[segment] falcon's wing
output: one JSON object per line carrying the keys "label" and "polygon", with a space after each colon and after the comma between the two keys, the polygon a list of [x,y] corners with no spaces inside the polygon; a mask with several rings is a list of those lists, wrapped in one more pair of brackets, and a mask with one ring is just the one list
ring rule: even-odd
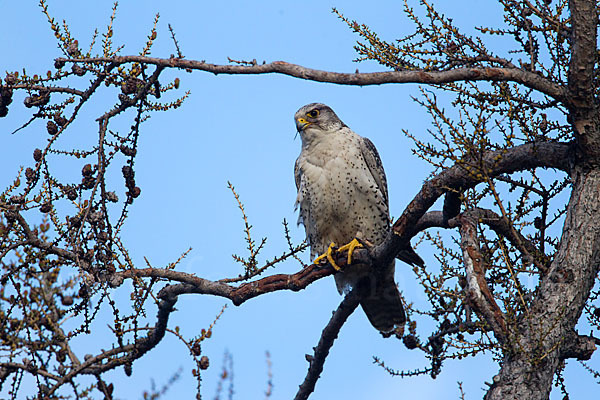
{"label": "falcon's wing", "polygon": [[299,166],[299,158],[298,158],[295,163],[294,170],[295,182],[297,190],[301,189],[300,188],[301,180],[301,170]]}
{"label": "falcon's wing", "polygon": [[[387,183],[386,177],[380,157],[373,143],[367,138],[363,138],[360,142],[361,151],[368,167],[383,195],[386,204],[389,208],[389,203]],[[409,246],[399,251],[396,257],[402,261],[410,265],[418,265],[423,266],[424,262],[419,255],[413,249],[409,244]]]}
{"label": "falcon's wing", "polygon": [[[304,187],[302,180],[302,171],[300,167],[300,158],[298,158],[295,163],[294,171],[295,181],[296,187],[298,192],[295,204],[295,211],[300,207],[299,216],[297,222],[298,225],[302,224],[308,229],[310,224],[309,213],[309,208],[305,206],[303,208],[303,204],[308,204],[308,194]],[[309,235],[307,229],[307,238]]]}
{"label": "falcon's wing", "polygon": [[367,138],[362,137],[360,141],[360,146],[363,157],[384,198],[385,204],[389,206],[388,190],[386,177],[380,157],[373,143]]}

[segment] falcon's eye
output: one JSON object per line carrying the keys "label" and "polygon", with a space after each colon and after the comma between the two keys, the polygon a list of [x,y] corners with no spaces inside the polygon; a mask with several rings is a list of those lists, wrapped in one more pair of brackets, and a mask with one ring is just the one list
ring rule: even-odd
{"label": "falcon's eye", "polygon": [[308,116],[312,118],[315,118],[319,116],[320,113],[319,110],[315,109],[316,110],[313,110],[307,113],[307,117]]}

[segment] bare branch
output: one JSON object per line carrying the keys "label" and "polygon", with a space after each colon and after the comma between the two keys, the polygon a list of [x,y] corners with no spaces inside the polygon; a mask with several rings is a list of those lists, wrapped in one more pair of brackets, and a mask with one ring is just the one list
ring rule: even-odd
{"label": "bare branch", "polygon": [[[418,233],[417,227],[420,219],[435,202],[439,198],[450,189],[454,189],[463,191],[473,187],[482,182],[482,178],[466,169],[463,163],[459,163],[443,171],[425,183],[421,189],[394,224],[393,229],[384,242],[379,245],[372,250],[372,256],[384,265],[393,259],[400,249],[404,247],[409,240]],[[555,168],[565,171],[569,171],[570,150],[571,145],[563,143],[543,142],[541,143],[528,143],[505,150],[491,152],[482,158],[480,169],[485,171],[488,177],[492,178],[498,175],[536,168]]]}
{"label": "bare branch", "polygon": [[82,97],[85,95],[85,92],[72,88],[68,87],[48,86],[27,84],[16,84],[14,85],[7,85],[8,88],[15,89],[24,89],[36,91],[43,91],[51,93],[65,93],[75,95]]}
{"label": "bare branch", "polygon": [[595,351],[597,345],[600,345],[600,339],[596,338],[592,336],[580,335],[573,331],[568,336],[565,340],[565,346],[563,347],[561,356],[563,359],[574,358],[581,360],[589,360]]}
{"label": "bare branch", "polygon": [[593,105],[594,83],[593,85],[594,68],[596,53],[596,47],[598,16],[596,3],[582,0],[570,0],[570,6],[572,30],[571,35],[573,41],[572,46],[571,58],[569,66],[569,85],[568,85],[570,100],[577,109],[590,109]]}
{"label": "bare branch", "polygon": [[571,57],[569,65],[568,82],[569,99],[572,112],[572,122],[577,136],[581,143],[579,149],[582,154],[586,155],[590,162],[595,164],[600,156],[600,133],[597,128],[599,122],[595,94],[594,72],[597,61],[597,49],[598,7],[595,1],[571,0],[570,5],[572,29],[571,36],[572,43],[571,48]]}
{"label": "bare branch", "polygon": [[[121,285],[125,279],[130,279],[134,277],[148,277],[159,278],[182,283],[165,286],[159,293],[159,298],[165,298],[182,294],[189,294],[193,293],[214,295],[230,299],[236,305],[240,305],[250,299],[266,293],[282,290],[298,291],[305,288],[314,281],[333,274],[335,270],[328,264],[322,266],[313,264],[292,275],[278,274],[265,277],[261,279],[245,283],[237,287],[233,286],[221,281],[212,281],[182,272],[157,268],[135,269],[117,272],[111,276],[109,282],[111,286],[116,287]],[[345,265],[343,261],[344,257],[342,253],[338,257],[340,266]],[[356,259],[361,261],[366,254],[364,249]]]}
{"label": "bare branch", "polygon": [[502,312],[496,303],[490,291],[485,279],[484,266],[484,260],[479,247],[479,241],[477,237],[476,224],[474,218],[464,215],[457,218],[460,220],[461,245],[466,273],[466,285],[467,299],[478,313],[492,328],[497,339],[500,343],[505,340],[507,333],[506,323]]}
{"label": "bare branch", "polygon": [[359,294],[357,288],[348,293],[335,312],[329,322],[323,330],[318,344],[312,356],[307,355],[306,358],[310,365],[307,374],[294,399],[299,400],[307,399],[314,390],[315,385],[323,370],[323,366],[330,349],[338,335],[341,328],[346,321],[348,317],[352,314],[359,304]]}
{"label": "bare branch", "polygon": [[[477,208],[466,211],[462,215],[474,218],[481,223],[485,224],[498,234],[506,238],[525,255],[529,256],[542,272],[546,271],[551,260],[529,240],[523,236],[520,232],[510,227],[503,218],[492,211],[485,209]],[[433,227],[446,228],[455,228],[460,226],[460,218],[446,220],[442,212],[438,211],[432,211],[425,214],[419,221],[415,230],[419,232]]]}
{"label": "bare branch", "polygon": [[[157,316],[157,321],[153,329],[151,329],[146,337],[139,339],[133,343],[124,346],[120,346],[103,352],[86,360],[61,378],[50,390],[49,395],[58,389],[65,383],[70,381],[74,377],[79,374],[84,374],[97,375],[101,373],[115,368],[122,365],[130,365],[135,360],[141,357],[159,343],[164,336],[166,330],[169,317],[177,300],[177,297],[170,297],[159,302],[159,308]],[[122,353],[126,353],[123,356],[117,356]]]}
{"label": "bare branch", "polygon": [[462,81],[512,81],[538,91],[560,101],[566,101],[566,90],[561,86],[534,73],[517,68],[460,68],[452,70],[436,72],[412,71],[392,71],[368,73],[339,73],[313,69],[281,61],[258,65],[220,65],[207,63],[203,61],[190,60],[175,58],[166,59],[140,56],[117,56],[115,57],[69,58],[58,58],[56,62],[89,63],[114,63],[121,64],[137,62],[171,68],[193,69],[219,74],[259,74],[276,73],[314,81],[357,86],[376,85],[394,83],[408,83],[441,84]]}

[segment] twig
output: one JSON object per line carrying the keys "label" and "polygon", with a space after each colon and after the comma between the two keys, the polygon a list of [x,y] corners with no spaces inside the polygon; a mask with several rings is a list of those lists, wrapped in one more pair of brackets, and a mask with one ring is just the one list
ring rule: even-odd
{"label": "twig", "polygon": [[273,382],[272,363],[270,355],[270,354],[267,350],[265,357],[266,355],[267,371],[267,378],[268,376],[267,384],[267,388],[265,392],[265,400],[266,400],[270,399],[273,392]]}
{"label": "twig", "polygon": [[171,34],[172,39],[174,43],[175,47],[177,51],[178,58],[184,58],[184,56],[181,51],[173,29],[171,25],[172,24],[168,24],[168,28]]}

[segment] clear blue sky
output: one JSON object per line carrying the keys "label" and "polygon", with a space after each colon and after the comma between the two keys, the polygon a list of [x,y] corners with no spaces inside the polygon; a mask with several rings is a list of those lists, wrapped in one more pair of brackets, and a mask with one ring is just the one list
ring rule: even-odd
{"label": "clear blue sky", "polygon": [[[409,97],[419,93],[416,85],[394,85],[359,88],[309,82],[283,76],[217,76],[200,72],[169,71],[165,76],[180,77],[183,90],[192,90],[191,98],[178,110],[152,116],[142,129],[135,178],[143,193],[131,209],[123,237],[139,267],[144,267],[144,256],[156,267],[165,266],[189,247],[194,249],[179,269],[210,279],[235,276],[241,271],[229,255],[245,253],[241,218],[234,199],[225,184],[230,180],[244,201],[256,240],[268,235],[264,256],[271,258],[285,250],[281,220],[291,221],[295,240],[302,241],[304,230],[295,226],[293,163],[301,149],[292,118],[298,107],[311,102],[325,102],[356,132],[371,139],[378,148],[388,175],[392,215],[398,217],[432,169],[410,153],[411,143],[402,133],[403,128],[424,139],[431,124],[426,114]],[[115,24],[115,44],[125,44],[122,55],[138,54],[151,28],[154,15],[160,12],[159,33],[152,55],[163,58],[175,53],[166,24],[172,24],[186,58],[226,64],[228,59],[283,60],[315,68],[347,72],[383,70],[375,64],[353,64],[356,36],[330,11],[333,6],[390,40],[412,31],[412,25],[402,13],[402,1],[272,1],[223,1],[122,1]],[[233,355],[236,399],[263,399],[267,378],[265,351],[270,351],[273,365],[274,399],[291,398],[304,378],[307,366],[304,355],[311,352],[332,312],[341,301],[332,279],[323,279],[300,293],[282,292],[259,297],[237,308],[230,304],[208,340],[203,343],[203,352],[210,358],[211,366],[203,375],[203,397],[213,398],[225,350]],[[436,381],[426,376],[408,379],[393,378],[372,362],[372,355],[380,356],[390,367],[407,370],[429,366],[420,352],[407,350],[399,341],[383,339],[369,324],[362,312],[357,311],[344,327],[327,361],[313,398],[413,398],[434,399],[459,397],[457,381],[462,381],[468,399],[481,398],[497,367],[488,356],[447,363]],[[19,70],[25,65],[29,72],[45,73],[59,54],[53,35],[35,0],[19,2],[0,0],[3,22],[0,28],[0,72]],[[120,368],[106,376],[116,387],[115,396],[124,399],[137,399],[153,378],[159,387],[181,367],[183,376],[171,389],[166,398],[193,398],[196,385],[190,371],[194,367],[183,345],[169,335],[161,344],[133,366],[133,376],[128,379]],[[0,183],[3,188],[13,179],[17,165],[31,165],[31,151],[47,136],[42,123],[16,135],[8,134],[29,117],[21,110],[22,97],[16,95],[8,118],[0,120],[3,153],[0,162]],[[50,1],[50,11],[57,20],[65,19],[82,47],[88,46],[95,27],[103,33],[111,12],[111,2]],[[190,338],[208,326],[226,301],[220,298],[188,295],[180,299],[170,322]],[[464,27],[498,22],[501,17],[495,2],[439,1],[441,9]],[[576,361],[567,366],[567,386],[574,399],[588,398],[598,387]],[[407,300],[423,305],[426,299],[407,266],[397,262],[397,281]],[[94,137],[96,126],[92,119],[102,109],[100,105],[83,110],[90,122],[82,122],[64,143],[65,148]],[[101,334],[80,341],[80,357],[111,345]],[[62,176],[78,175],[81,167],[65,167],[57,172]],[[295,272],[299,265],[288,262],[272,272]],[[99,95],[105,105],[114,103],[114,92]],[[432,255],[423,252],[427,264],[436,265]],[[105,332],[105,324],[98,323],[96,332]],[[552,399],[563,397],[555,390]],[[425,338],[427,324],[422,325]]]}

